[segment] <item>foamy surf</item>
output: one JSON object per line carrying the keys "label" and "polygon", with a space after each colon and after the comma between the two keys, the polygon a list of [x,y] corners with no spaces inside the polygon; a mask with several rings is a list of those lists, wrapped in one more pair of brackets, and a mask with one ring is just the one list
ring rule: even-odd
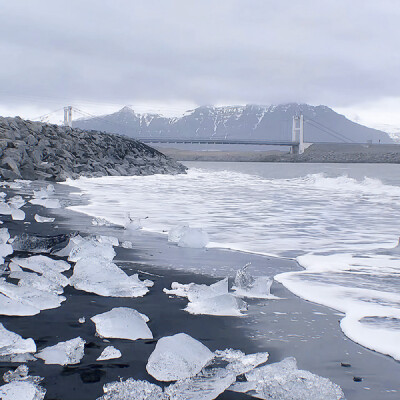
{"label": "foamy surf", "polygon": [[[275,277],[294,293],[304,298],[333,308],[346,314],[341,323],[342,331],[351,339],[369,348],[400,360],[400,356],[395,344],[400,342],[400,300],[398,296],[400,289],[400,254],[385,254],[385,250],[395,247],[399,233],[396,215],[400,215],[400,180],[397,173],[392,177],[389,184],[384,168],[379,180],[379,168],[374,166],[374,176],[368,174],[372,169],[362,166],[352,167],[330,166],[330,175],[315,172],[315,166],[282,166],[291,170],[287,177],[269,164],[258,164],[250,174],[234,170],[190,169],[187,175],[167,176],[82,178],[67,183],[80,189],[89,199],[89,204],[71,208],[123,226],[126,212],[143,219],[143,229],[155,232],[166,232],[180,224],[202,229],[209,234],[210,242],[207,247],[222,247],[246,252],[295,258],[306,270],[282,274]],[[353,169],[358,169],[358,178],[347,175]],[[252,270],[254,274],[263,275],[263,271]],[[209,273],[206,266],[202,272]],[[313,173],[304,173],[308,169]]]}

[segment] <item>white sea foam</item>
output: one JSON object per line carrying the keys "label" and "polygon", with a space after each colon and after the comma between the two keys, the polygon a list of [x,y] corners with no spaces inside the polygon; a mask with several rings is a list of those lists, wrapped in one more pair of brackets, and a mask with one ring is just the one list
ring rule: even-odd
{"label": "white sea foam", "polygon": [[[201,228],[208,232],[211,242],[208,247],[225,247],[251,252],[297,258],[307,271],[280,276],[279,280],[300,296],[323,304],[330,305],[347,314],[341,325],[345,333],[351,338],[366,346],[398,358],[397,350],[393,344],[397,339],[399,306],[396,295],[400,292],[400,252],[391,252],[400,234],[396,217],[400,214],[400,183],[398,166],[338,165],[252,165],[230,165],[226,171],[214,166],[214,170],[192,169],[185,175],[167,176],[82,178],[68,183],[79,188],[90,200],[89,204],[72,208],[123,226],[126,213],[133,212],[137,215],[149,215],[145,228],[154,231],[170,231],[178,225]],[[326,296],[313,296],[319,289],[319,284],[326,289]],[[256,278],[265,274],[260,267],[251,271]],[[199,272],[212,273],[206,266]],[[349,309],[358,310],[355,316]],[[246,170],[250,173],[238,172],[234,170]],[[323,169],[326,173],[314,173]],[[343,301],[336,301],[341,296]],[[112,209],[107,205],[113,203]]]}

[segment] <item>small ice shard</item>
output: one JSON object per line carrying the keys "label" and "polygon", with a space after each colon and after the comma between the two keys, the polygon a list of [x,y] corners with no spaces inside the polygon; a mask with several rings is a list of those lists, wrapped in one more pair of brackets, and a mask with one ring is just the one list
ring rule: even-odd
{"label": "small ice shard", "polygon": [[153,337],[152,333],[146,324],[149,320],[148,317],[134,309],[125,307],[117,307],[107,312],[93,316],[91,319],[96,325],[96,333],[103,338],[114,338],[134,340],[141,339],[152,339]]}
{"label": "small ice shard", "polygon": [[147,372],[156,379],[160,381],[173,381],[181,379],[189,378],[196,375],[213,357],[213,353],[205,346],[200,342],[185,333],[180,333],[175,335],[164,337],[159,339],[154,350],[150,356],[146,368]]}
{"label": "small ice shard", "polygon": [[171,229],[168,233],[168,242],[174,243],[178,243],[181,238],[185,232],[186,230],[190,229],[189,226],[184,225],[180,225]]}
{"label": "small ice shard", "polygon": [[43,359],[46,364],[71,365],[80,363],[80,361],[84,355],[84,346],[86,342],[81,337],[77,337],[68,341],[60,342],[53,346],[47,347],[42,350],[36,354],[36,357]]}
{"label": "small ice shard", "polygon": [[121,243],[121,247],[122,247],[126,249],[132,249],[133,247],[133,243],[130,241],[124,241]]}
{"label": "small ice shard", "polygon": [[112,346],[108,346],[102,351],[101,355],[95,360],[100,361],[113,359],[117,359],[121,357],[122,355],[120,351],[114,347]]}
{"label": "small ice shard", "polygon": [[197,248],[204,248],[209,242],[209,238],[207,233],[203,229],[199,228],[189,228],[184,230],[183,234],[178,242],[178,247]]}
{"label": "small ice shard", "polygon": [[35,214],[34,219],[39,223],[49,223],[54,222],[55,218],[50,217],[46,217]]}
{"label": "small ice shard", "polygon": [[249,392],[258,398],[263,399],[288,400],[345,400],[344,394],[340,387],[332,382],[328,379],[313,374],[307,371],[297,369],[297,365],[296,361],[293,357],[289,357],[280,362],[256,368],[245,374],[247,382],[241,382],[233,384],[230,390],[239,391],[245,393]]}
{"label": "small ice shard", "polygon": [[19,335],[13,332],[9,331],[0,323],[0,356],[5,356],[19,354],[32,353],[36,353],[36,346],[34,341],[32,338],[24,339]]}
{"label": "small ice shard", "polygon": [[185,310],[186,311],[192,314],[200,314],[220,316],[243,316],[242,312],[247,311],[247,304],[242,300],[230,294],[224,294],[217,296],[204,298],[204,299],[195,301],[193,302],[189,302]]}
{"label": "small ice shard", "polygon": [[162,388],[154,384],[152,384],[146,381],[141,381],[130,378],[125,381],[118,381],[107,384],[103,386],[103,390],[105,394],[96,400],[169,400],[169,398],[163,393]]}
{"label": "small ice shard", "polygon": [[25,220],[25,212],[23,210],[17,209],[12,209],[11,214],[12,219],[15,220]]}
{"label": "small ice shard", "polygon": [[80,317],[78,320],[79,323],[82,324],[86,322],[86,318],[84,317]]}
{"label": "small ice shard", "polygon": [[140,297],[145,295],[148,291],[149,281],[140,281],[137,275],[129,276],[121,269],[116,265],[106,259],[96,257],[80,259],[75,265],[73,274],[70,279],[70,284],[77,289],[97,294],[102,296],[119,297]]}
{"label": "small ice shard", "polygon": [[271,295],[270,291],[273,279],[267,276],[253,277],[248,273],[248,268],[250,264],[246,264],[243,268],[238,270],[235,277],[235,283],[232,288],[237,296],[241,297],[254,298],[267,299],[276,298],[275,296]]}
{"label": "small ice shard", "polygon": [[37,384],[27,381],[15,380],[0,387],[0,399],[5,400],[41,400],[45,398],[46,390]]}

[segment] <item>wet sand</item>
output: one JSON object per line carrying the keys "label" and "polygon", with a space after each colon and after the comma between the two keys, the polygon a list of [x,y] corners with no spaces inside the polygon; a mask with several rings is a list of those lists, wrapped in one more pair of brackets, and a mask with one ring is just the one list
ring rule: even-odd
{"label": "wet sand", "polygon": [[[148,358],[158,338],[184,331],[200,341],[212,350],[230,347],[249,353],[260,351],[269,351],[271,363],[289,356],[296,357],[299,367],[328,378],[341,386],[348,400],[398,400],[400,396],[400,364],[392,359],[359,346],[345,337],[339,327],[340,314],[328,308],[304,301],[293,295],[278,283],[274,282],[272,292],[280,300],[248,300],[249,309],[246,317],[217,317],[201,315],[191,315],[182,310],[187,304],[186,299],[166,296],[161,290],[175,281],[182,283],[214,283],[219,277],[234,276],[235,271],[250,261],[255,268],[262,268],[267,276],[300,268],[294,261],[219,249],[184,249],[168,243],[165,236],[139,231],[128,233],[116,226],[100,227],[91,225],[92,218],[63,209],[50,210],[28,204],[22,208],[26,213],[26,221],[10,221],[9,215],[1,218],[12,236],[23,231],[49,236],[74,231],[83,233],[115,236],[122,240],[130,240],[135,245],[133,249],[117,248],[117,255],[114,261],[128,273],[138,273],[141,279],[152,279],[155,284],[143,298],[124,299],[103,297],[66,287],[64,294],[67,298],[60,308],[43,311],[34,317],[12,317],[0,316],[0,320],[6,328],[25,337],[33,337],[39,349],[79,336],[86,340],[85,355],[79,365],[66,367],[46,365],[40,360],[28,363],[31,374],[45,377],[43,385],[47,390],[46,399],[95,399],[101,395],[103,384],[123,378],[131,377],[156,382],[146,373],[145,366]],[[89,317],[119,306],[132,307],[150,317],[149,325],[155,339],[133,341],[114,339],[107,342],[95,336],[95,328]],[[123,352],[120,359],[99,362],[95,360],[109,343]],[[81,202],[79,196],[69,197],[70,187],[57,185],[57,192],[60,199],[74,198]],[[53,224],[34,222],[34,213],[57,218]],[[250,396],[227,392],[217,399],[246,399]],[[10,363],[0,363],[0,374],[17,365]],[[213,276],[197,273],[207,264]],[[78,318],[86,316],[86,323],[78,324]],[[362,378],[361,382],[354,381],[354,377]]]}

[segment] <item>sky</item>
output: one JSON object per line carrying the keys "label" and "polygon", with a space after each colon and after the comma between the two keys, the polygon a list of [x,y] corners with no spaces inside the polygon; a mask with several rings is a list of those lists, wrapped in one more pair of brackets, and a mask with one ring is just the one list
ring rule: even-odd
{"label": "sky", "polygon": [[356,121],[374,127],[400,132],[400,1],[393,0],[134,0],[35,0],[0,0],[0,115],[34,118],[71,104],[86,112],[97,115],[115,111],[128,104],[136,111],[176,115],[200,105],[275,104],[293,102],[326,105]]}

